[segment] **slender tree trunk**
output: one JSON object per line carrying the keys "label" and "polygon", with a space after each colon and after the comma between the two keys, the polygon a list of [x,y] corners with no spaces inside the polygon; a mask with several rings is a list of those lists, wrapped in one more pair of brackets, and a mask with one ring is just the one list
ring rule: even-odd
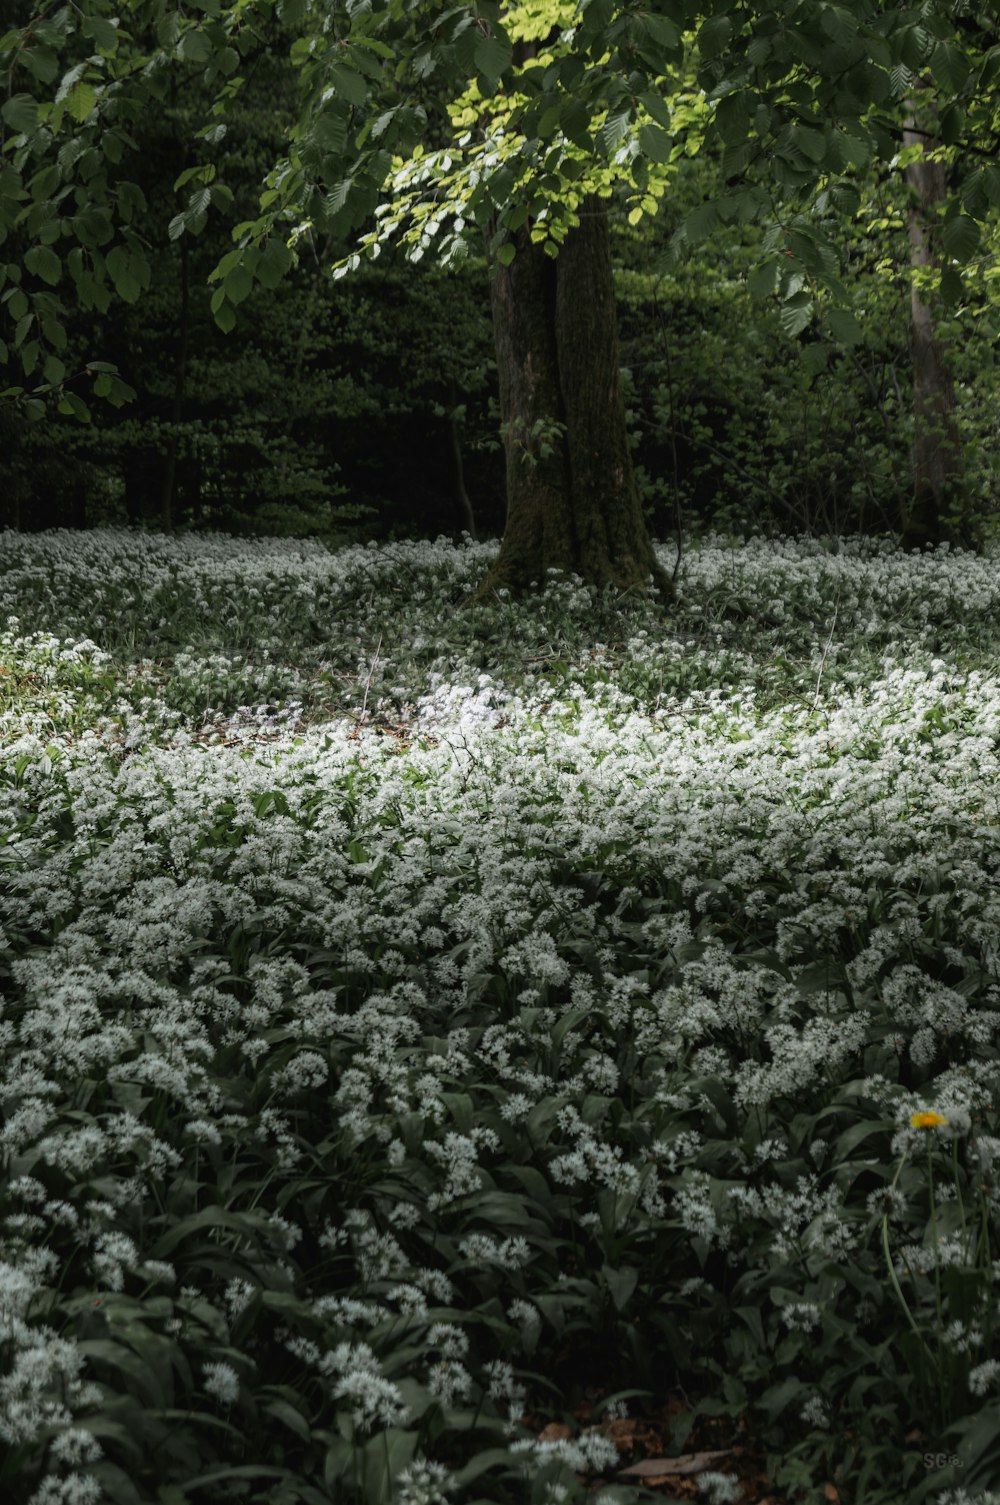
{"label": "slender tree trunk", "polygon": [[544,582],[551,569],[579,574],[586,582],[644,588],[651,578],[666,598],[673,584],[656,559],[641,511],[632,467],[619,374],[619,355],[608,220],[605,204],[594,195],[581,204],[579,228],[572,229],[555,260],[531,243],[529,225],[514,235],[515,257],[508,266],[497,265],[492,283],[492,305],[507,474],[507,519],[499,559],[473,599],[483,599],[504,588],[516,595]]}
{"label": "slender tree trunk", "polygon": [[[960,531],[954,517],[961,509],[963,474],[961,446],[954,414],[954,395],[945,346],[936,333],[932,311],[923,300],[915,277],[911,289],[911,341],[914,393],[913,499],[903,530],[903,543],[910,547],[956,539]],[[944,163],[928,161],[925,154],[909,165],[904,172],[912,192],[908,215],[911,271],[917,272],[937,265],[931,234],[935,209],[947,197],[946,171]],[[920,144],[926,148],[931,144],[926,132],[916,130],[917,120],[912,116],[903,137],[904,146]]]}
{"label": "slender tree trunk", "polygon": [[449,410],[448,417],[449,439],[456,498],[464,523],[464,529],[474,541],[478,538],[474,512],[466,485],[462,450],[460,422],[457,416],[458,394],[453,380],[449,384]]}
{"label": "slender tree trunk", "polygon": [[187,240],[182,238],[180,248],[181,292],[178,329],[174,363],[174,377],[170,419],[171,427],[160,490],[160,519],[165,531],[172,529],[176,483],[177,464],[186,390],[186,379],[190,316],[189,259]]}

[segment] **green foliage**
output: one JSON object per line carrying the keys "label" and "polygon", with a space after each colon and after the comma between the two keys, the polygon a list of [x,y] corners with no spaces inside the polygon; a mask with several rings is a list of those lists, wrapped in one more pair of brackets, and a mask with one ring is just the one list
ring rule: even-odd
{"label": "green foliage", "polygon": [[[428,162],[447,177],[448,193],[438,212],[489,230],[497,245],[526,215],[550,219],[553,251],[572,218],[582,171],[629,181],[641,212],[656,205],[658,172],[682,150],[718,141],[726,153],[727,190],[714,200],[719,219],[752,219],[781,201],[792,267],[840,294],[832,241],[812,216],[818,194],[850,187],[856,168],[893,156],[904,106],[920,69],[931,69],[946,143],[987,128],[1000,55],[988,28],[941,0],[914,15],[872,0],[854,13],[809,0],[786,26],[769,7],[680,4],[668,19],[601,2],[575,10],[560,1],[448,11],[427,29],[418,7],[384,0],[348,7],[338,28],[329,29],[323,6],[219,3],[191,17],[161,11],[158,0],[135,4],[125,28],[108,0],[89,0],[85,7],[33,18],[0,37],[0,64],[10,72],[11,90],[2,108],[4,167],[0,231],[19,255],[2,266],[3,300],[25,298],[25,313],[11,315],[26,377],[57,338],[63,262],[79,306],[106,314],[112,295],[131,303],[151,282],[146,240],[135,224],[143,193],[126,172],[143,119],[167,105],[178,80],[201,79],[202,101],[185,139],[216,146],[232,117],[233,105],[262,56],[287,49],[302,83],[263,195],[233,230],[238,261],[217,262],[213,315],[228,330],[255,281],[272,290],[306,226],[340,244],[352,237],[376,208],[396,158]],[[234,200],[209,161],[192,170],[186,204],[167,219],[168,238],[198,237],[213,213],[228,214]],[[979,163],[968,172],[946,219],[950,253],[961,261],[971,256],[988,197]],[[685,37],[692,36],[700,105],[688,119],[663,103],[688,69]],[[442,107],[471,89],[472,119],[446,125]],[[496,128],[485,146],[467,127],[490,132],[491,111],[502,84]],[[527,55],[515,57],[513,42],[529,44]]]}
{"label": "green foliage", "polygon": [[[450,1474],[453,1505],[543,1503],[553,1483],[578,1502],[602,1478],[620,1505],[641,1499],[604,1433],[617,1395],[640,1419],[684,1387],[668,1450],[683,1451],[707,1420],[723,1446],[761,1444],[775,1490],[820,1505],[828,1482],[859,1505],[929,1504],[944,1488],[989,1489],[996,1463],[995,1303],[1000,1207],[988,1168],[998,1152],[996,977],[997,561],[951,552],[906,559],[886,546],[707,542],[685,554],[675,618],[565,579],[534,601],[455,612],[493,548],[402,544],[332,553],[314,544],[116,533],[9,537],[0,586],[22,623],[0,641],[2,981],[10,1043],[0,1073],[7,1169],[0,1191],[6,1408],[31,1385],[0,1479],[14,1505],[72,1469],[116,1500],[363,1504],[429,1499]],[[569,1429],[566,1448],[536,1443],[549,1420]]]}
{"label": "green foliage", "polygon": [[[685,164],[660,219],[646,231],[620,228],[616,240],[621,339],[637,464],[654,528],[664,533],[679,508],[686,525],[815,533],[900,532],[912,494],[913,376],[909,342],[909,249],[905,229],[906,192],[899,166],[867,182],[837,216],[844,269],[840,307],[774,252],[762,259],[762,246],[776,239],[773,229],[718,224],[711,239],[694,244],[676,230],[690,223],[690,205],[711,203],[721,166],[705,153]],[[990,261],[968,277],[958,304],[946,305],[934,272],[923,283],[955,381],[956,414],[966,463],[967,494],[955,526],[975,534],[990,524],[998,483],[994,437],[998,371],[991,331],[998,327]]]}

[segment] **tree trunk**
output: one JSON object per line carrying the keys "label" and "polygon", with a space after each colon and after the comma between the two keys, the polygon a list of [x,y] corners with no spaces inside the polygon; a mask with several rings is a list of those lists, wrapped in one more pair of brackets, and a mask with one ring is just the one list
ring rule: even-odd
{"label": "tree trunk", "polygon": [[174,375],[169,427],[169,435],[160,489],[160,519],[163,529],[170,531],[173,524],[174,504],[181,423],[184,415],[190,316],[189,257],[187,238],[182,238],[180,246],[180,301],[177,334],[174,356]]}
{"label": "tree trunk", "polygon": [[497,265],[492,283],[492,305],[507,476],[507,520],[498,561],[472,599],[482,600],[505,588],[515,595],[545,584],[550,569],[575,573],[589,583],[646,588],[651,578],[665,598],[672,593],[672,581],[658,563],[643,519],[632,468],[620,382],[618,342],[607,209],[595,195],[581,204],[579,227],[571,230],[555,260],[531,243],[528,224],[513,236],[516,255],[509,266]]}
{"label": "tree trunk", "polygon": [[[911,288],[911,341],[914,395],[913,498],[903,526],[903,544],[911,547],[957,539],[961,530],[956,514],[960,513],[963,490],[963,471],[961,446],[954,414],[954,395],[945,346],[936,333],[932,312],[924,300],[914,277]],[[931,234],[936,208],[947,197],[946,170],[943,163],[928,161],[925,154],[905,168],[905,176],[913,195],[907,212],[911,271],[916,272],[937,265]],[[903,135],[904,146],[922,144],[926,150],[932,143],[926,132],[917,130],[915,118]]]}
{"label": "tree trunk", "polygon": [[453,379],[449,384],[449,406],[448,419],[449,441],[456,500],[463,519],[464,529],[474,541],[478,538],[473,507],[466,486],[459,419],[457,415],[459,407],[457,389]]}

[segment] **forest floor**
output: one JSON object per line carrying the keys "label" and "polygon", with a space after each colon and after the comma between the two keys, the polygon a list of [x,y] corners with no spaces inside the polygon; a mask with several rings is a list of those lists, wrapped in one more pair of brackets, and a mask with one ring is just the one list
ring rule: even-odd
{"label": "forest floor", "polygon": [[245,1498],[257,1505],[542,1505],[680,1500],[871,1505],[999,1505],[1000,1098],[1000,571],[997,559],[947,551],[907,557],[881,541],[701,540],[683,556],[673,608],[556,579],[536,599],[461,607],[496,546],[412,543],[329,551],[317,543],[105,531],[4,536],[0,570],[0,1100],[7,1173],[0,1185],[0,1494],[13,1505],[186,1505]]}

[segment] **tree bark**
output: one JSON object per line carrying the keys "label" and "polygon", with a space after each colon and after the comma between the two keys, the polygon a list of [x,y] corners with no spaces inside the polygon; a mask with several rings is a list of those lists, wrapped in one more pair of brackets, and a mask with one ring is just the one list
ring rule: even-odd
{"label": "tree bark", "polygon": [[474,512],[466,485],[462,449],[460,424],[457,414],[458,406],[458,394],[454,379],[449,384],[449,406],[448,419],[449,441],[456,498],[464,523],[464,529],[474,541],[478,538]]}
{"label": "tree bark", "polygon": [[580,226],[571,230],[556,259],[530,240],[530,224],[515,233],[513,262],[496,266],[492,282],[492,305],[507,478],[507,520],[498,561],[472,599],[482,600],[505,588],[514,596],[544,585],[550,569],[578,574],[587,582],[645,589],[651,580],[666,598],[673,592],[671,579],[658,563],[641,511],[631,460],[620,381],[618,341],[607,209],[594,195],[580,205]]}
{"label": "tree bark", "polygon": [[174,356],[174,376],[170,415],[169,436],[160,489],[160,522],[166,531],[172,530],[181,422],[183,418],[185,400],[190,317],[189,257],[187,238],[182,238],[180,246],[180,300],[177,335]]}
{"label": "tree bark", "polygon": [[[907,547],[957,540],[961,529],[955,514],[960,514],[963,491],[963,469],[961,445],[954,413],[954,395],[945,346],[936,333],[932,311],[922,297],[916,280],[912,278],[910,310],[914,397],[913,498],[904,524],[903,543]],[[943,163],[928,161],[925,154],[904,169],[912,193],[907,215],[911,271],[917,272],[937,265],[931,232],[936,207],[947,197],[946,169]],[[912,116],[903,135],[904,147],[920,143],[926,149],[930,142],[926,132],[916,130],[917,121]]]}

